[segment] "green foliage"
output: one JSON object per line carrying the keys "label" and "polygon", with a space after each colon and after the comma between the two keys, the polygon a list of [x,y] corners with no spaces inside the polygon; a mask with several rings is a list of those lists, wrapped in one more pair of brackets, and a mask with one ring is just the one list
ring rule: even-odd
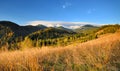
{"label": "green foliage", "polygon": [[20,46],[21,48],[19,49],[30,48],[34,46],[34,45],[33,41],[27,37],[26,37],[24,41],[20,43],[22,44]]}
{"label": "green foliage", "polygon": [[45,40],[43,39],[52,39],[61,37],[66,36],[73,34],[74,34],[76,33],[65,31],[67,30],[63,30],[54,28],[50,27],[52,28],[43,29],[45,30],[40,30],[29,35],[28,36],[29,38],[33,40],[41,39]]}
{"label": "green foliage", "polygon": [[99,27],[91,25],[85,25],[83,26],[79,27],[81,28],[74,29],[75,32],[80,33],[87,33],[88,34],[93,32],[94,31],[99,28]]}
{"label": "green foliage", "polygon": [[114,33],[118,30],[120,29],[120,25],[116,24],[117,25],[105,25],[97,29],[99,30],[96,31],[103,31],[98,34],[100,34],[113,33]]}
{"label": "green foliage", "polygon": [[[86,30],[82,31],[82,32],[77,34],[73,34],[71,31],[71,33],[64,30],[62,30],[54,28],[46,28],[48,29],[38,31],[27,36],[27,39],[29,39],[31,43],[31,45],[27,47],[35,47],[50,46],[65,46],[70,44],[73,43],[78,42],[76,41],[83,43],[81,42],[85,42],[93,39],[97,39],[101,34],[96,33],[102,30],[105,30],[101,33],[104,34],[109,33],[113,32],[112,33],[116,32],[119,28],[119,25],[108,25],[108,26],[97,28]],[[26,41],[25,39],[24,43]]]}
{"label": "green foliage", "polygon": [[1,23],[0,21],[0,46],[1,48],[7,46],[5,47],[9,50],[22,49],[22,47],[26,48],[33,47],[52,46],[64,46],[68,45],[72,43],[79,42],[85,42],[93,39],[97,39],[100,35],[110,33],[114,33],[120,29],[120,25],[116,24],[117,25],[106,25],[99,27],[94,26],[90,25],[81,26],[83,27],[79,29],[77,29],[78,34],[69,29],[63,27],[51,28],[53,27],[48,28],[42,25],[38,25],[34,27],[35,26],[20,26],[14,23],[6,21],[2,21]]}

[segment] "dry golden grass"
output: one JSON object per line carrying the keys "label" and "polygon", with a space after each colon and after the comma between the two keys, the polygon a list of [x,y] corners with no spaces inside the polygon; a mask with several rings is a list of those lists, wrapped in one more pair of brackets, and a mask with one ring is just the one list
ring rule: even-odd
{"label": "dry golden grass", "polygon": [[72,44],[70,45],[63,48],[63,47],[54,48],[44,47],[40,49],[36,48],[19,51],[11,51],[1,52],[0,55],[0,71],[119,71],[120,69],[120,33],[114,33],[116,34],[111,34],[103,36],[95,40],[92,40],[84,43],[78,44],[80,43]]}

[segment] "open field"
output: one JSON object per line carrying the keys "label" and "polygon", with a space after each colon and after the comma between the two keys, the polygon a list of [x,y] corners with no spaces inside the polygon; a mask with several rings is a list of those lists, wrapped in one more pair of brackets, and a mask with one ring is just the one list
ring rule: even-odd
{"label": "open field", "polygon": [[54,48],[50,48],[44,47],[40,49],[36,48],[24,50],[9,51],[3,52],[0,53],[0,71],[119,71],[120,69],[120,33],[117,32],[117,33],[106,35],[94,40],[89,41],[84,43],[80,43],[72,44],[63,48],[64,47]]}

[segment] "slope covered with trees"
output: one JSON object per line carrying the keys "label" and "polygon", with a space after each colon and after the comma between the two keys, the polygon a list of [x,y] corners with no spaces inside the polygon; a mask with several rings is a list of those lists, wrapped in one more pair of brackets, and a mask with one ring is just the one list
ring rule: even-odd
{"label": "slope covered with trees", "polygon": [[25,42],[26,44],[28,41],[32,41],[29,43],[32,43],[32,46],[35,47],[47,46],[51,46],[63,44],[67,44],[65,43],[68,42],[68,38],[69,40],[71,35],[72,36],[76,34],[75,32],[70,32],[63,29],[59,29],[51,27],[49,28],[47,28],[43,30],[40,30],[31,34],[26,37],[23,43]]}
{"label": "slope covered with trees", "polygon": [[[80,42],[78,43],[86,42],[90,40],[99,38],[101,35],[110,33],[114,33],[118,31],[119,31],[120,26],[118,25],[104,25],[108,27],[106,27],[102,26],[98,28],[96,28],[92,29],[94,28],[89,29],[91,28],[84,30],[83,29],[81,33],[67,32],[69,31],[53,28],[49,28],[42,30],[38,31],[27,36],[23,43],[25,44],[23,45],[28,44],[32,44],[28,47],[35,47],[50,46],[65,46],[73,43]],[[106,29],[108,30],[105,30]],[[104,30],[106,31],[103,31]],[[100,32],[102,33],[99,33]]]}
{"label": "slope covered with trees", "polygon": [[43,25],[31,26],[32,25],[24,26],[20,26],[12,22],[8,21],[0,21],[0,48],[6,47],[6,49],[12,49],[12,50],[16,49],[20,49],[24,47],[35,47],[52,46],[64,46],[78,42],[80,43],[89,41],[90,40],[99,38],[101,35],[109,33],[114,33],[118,31],[119,31],[120,27],[120,25],[116,24],[117,25],[105,25],[100,27],[96,27],[91,25],[85,25],[81,27],[83,27],[80,31],[80,28],[78,33],[78,31],[76,32],[69,29],[62,27],[53,28],[55,27],[49,27],[49,28]]}
{"label": "slope covered with trees", "polygon": [[95,31],[97,31],[97,34],[101,34],[112,33],[116,33],[114,32],[119,31],[120,27],[120,25],[118,24],[114,24],[116,25],[104,25],[99,28]]}
{"label": "slope covered with trees", "polygon": [[[89,28],[88,30],[88,26],[91,27],[93,26],[87,25],[87,28],[84,27],[85,31],[83,29],[78,32],[69,31],[64,28],[57,28],[49,27],[49,28],[42,25],[32,26],[20,26],[14,23],[6,21],[2,21],[1,23],[0,21],[0,70],[3,71],[19,71],[17,70],[24,71],[119,71],[120,69],[120,36],[120,25],[116,24],[117,25],[106,25],[95,28]],[[54,47],[59,47],[57,48],[52,48]],[[14,50],[10,52],[9,50]]]}
{"label": "slope covered with trees", "polygon": [[0,70],[5,71],[19,71],[17,70],[26,71],[119,71],[120,69],[120,36],[120,32],[116,32],[106,36],[98,38],[98,39],[93,40],[83,43],[72,44],[68,46],[64,47],[54,48],[50,48],[44,47],[41,49],[29,49],[21,51],[20,49],[20,51],[6,52],[1,52],[0,55]]}
{"label": "slope covered with trees", "polygon": [[73,30],[76,32],[79,33],[89,32],[97,29],[98,28],[100,27],[92,25],[86,24],[88,25],[84,25],[79,28]]}
{"label": "slope covered with trees", "polygon": [[10,28],[13,32],[15,37],[21,36],[24,37],[29,34],[36,31],[46,28],[47,28],[47,27],[40,25],[42,26],[20,26],[15,23],[8,21],[0,21],[0,25],[1,25],[5,27]]}
{"label": "slope covered with trees", "polygon": [[50,27],[51,28],[47,28],[43,30],[40,30],[29,35],[27,36],[33,40],[38,39],[50,39],[62,37],[67,36],[74,34],[77,34],[73,32],[69,32],[65,30],[61,29],[54,28]]}
{"label": "slope covered with trees", "polygon": [[38,26],[20,26],[15,23],[8,21],[0,21],[0,48],[3,48],[1,47],[6,46],[8,50],[9,49],[18,49],[17,44],[18,42],[22,42],[27,35],[42,29],[47,28],[47,27],[40,25],[42,26],[38,25],[40,26],[36,25]]}

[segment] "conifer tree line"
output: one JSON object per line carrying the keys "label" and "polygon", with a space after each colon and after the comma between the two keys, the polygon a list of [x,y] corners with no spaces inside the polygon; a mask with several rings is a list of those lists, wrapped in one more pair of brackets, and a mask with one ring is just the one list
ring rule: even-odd
{"label": "conifer tree line", "polygon": [[[37,47],[40,48],[44,46],[65,46],[75,42],[79,42],[79,43],[94,39],[99,38],[100,35],[108,33],[114,33],[120,31],[119,28],[120,30],[120,25],[116,24],[117,25],[108,25],[102,26],[96,29],[90,29],[82,31],[79,33],[74,33],[63,31],[58,30],[49,28],[41,31],[38,31],[28,35],[29,36],[24,37],[22,36],[16,37],[14,36],[14,32],[12,32],[9,28],[5,28],[5,27],[0,26],[0,29],[3,29],[4,28],[4,30],[1,30],[0,33],[0,47],[1,45],[0,49],[4,50],[8,49],[9,50],[15,50],[25,48]],[[102,32],[99,32],[100,31]]]}

